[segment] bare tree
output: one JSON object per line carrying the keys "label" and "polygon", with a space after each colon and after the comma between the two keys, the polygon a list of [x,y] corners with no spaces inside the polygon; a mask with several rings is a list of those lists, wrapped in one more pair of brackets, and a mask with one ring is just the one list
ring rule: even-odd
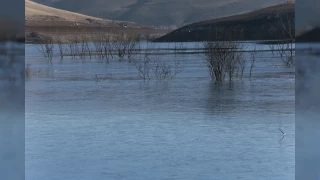
{"label": "bare tree", "polygon": [[171,66],[166,64],[167,63],[162,62],[161,63],[159,59],[158,60],[154,62],[153,70],[155,75],[158,80],[163,80],[168,78],[171,73]]}
{"label": "bare tree", "polygon": [[138,71],[140,79],[141,77],[144,81],[149,80],[150,80],[151,61],[151,57],[146,54],[144,54],[142,58],[141,56],[140,59],[137,59],[133,61],[136,68]]}
{"label": "bare tree", "polygon": [[103,48],[104,56],[108,62],[110,58],[114,59],[113,58],[114,45],[113,47],[114,42],[112,42],[112,38],[111,38],[113,31],[113,30],[108,31],[110,32],[104,33],[103,41],[104,43]]}
{"label": "bare tree", "polygon": [[127,56],[129,60],[130,62],[131,60],[136,54],[136,53],[140,51],[140,36],[136,34],[132,33],[130,34],[129,34],[127,39],[129,44],[128,45],[127,52]]}
{"label": "bare tree", "polygon": [[[244,77],[243,76],[246,65],[246,60],[241,56],[243,55],[242,52],[237,52],[236,55],[236,62],[237,60],[236,65],[237,66],[239,67],[237,68],[240,73],[240,78]],[[242,51],[242,50],[243,49],[239,50]]]}
{"label": "bare tree", "polygon": [[238,42],[232,41],[218,41],[214,42],[205,42],[204,47],[205,48],[206,62],[209,69],[210,76],[217,82],[222,82],[227,72],[230,81],[233,78],[237,68],[241,67],[241,72],[242,74],[245,66],[245,62],[242,58],[242,49],[239,49],[240,47]]}
{"label": "bare tree", "polygon": [[60,57],[62,60],[64,57],[64,51],[65,49],[63,43],[59,37],[57,43],[58,45]]}
{"label": "bare tree", "polygon": [[70,54],[72,58],[76,58],[79,54],[79,49],[78,44],[79,42],[77,34],[73,39],[69,39],[69,46]]}
{"label": "bare tree", "polygon": [[231,58],[229,53],[227,52],[228,50],[228,48],[223,46],[222,42],[205,42],[204,44],[206,59],[207,66],[209,70],[209,73],[212,79],[215,79],[216,82],[222,82],[223,78],[224,80],[225,68],[226,60],[229,58]]}
{"label": "bare tree", "polygon": [[[224,79],[227,74],[231,81],[235,74],[237,69],[241,72],[241,78],[245,67],[245,62],[242,58],[243,49],[246,47],[238,41],[230,40],[218,41],[223,37],[229,39],[233,39],[233,35],[225,29],[221,27],[216,27],[215,34],[216,32],[216,37],[217,41],[204,42],[204,46],[206,58],[206,62],[211,78],[215,80],[216,82],[221,83]],[[239,36],[237,33],[236,38]]]}
{"label": "bare tree", "polygon": [[[159,51],[161,50],[157,44],[152,42],[147,42],[146,47],[145,49],[141,50],[140,56],[139,57],[141,58],[136,58],[132,61],[138,71],[140,78],[141,78],[145,81],[154,78],[158,80],[170,80],[174,78],[175,76],[183,71],[183,65],[180,60],[175,59],[172,61],[163,59],[164,54]],[[150,73],[153,72],[153,74]]]}
{"label": "bare tree", "polygon": [[128,39],[128,35],[126,35],[126,34],[122,32],[123,33],[121,33],[117,35],[116,34],[116,38],[113,44],[113,46],[116,52],[117,52],[117,56],[122,59],[126,55],[128,46],[129,46]]}
{"label": "bare tree", "polygon": [[166,80],[173,79],[175,76],[183,71],[183,67],[180,61],[175,59],[173,63],[169,62],[167,62],[164,60],[160,58],[155,59],[153,62],[152,68],[155,75],[155,78],[159,80]]}
{"label": "bare tree", "polygon": [[175,59],[174,62],[174,69],[172,74],[171,75],[171,79],[172,79],[178,74],[182,72],[184,68],[182,62],[181,64],[181,60],[179,60]]}
{"label": "bare tree", "polygon": [[89,56],[91,60],[91,50],[88,43],[89,39],[89,37],[86,33],[82,33],[81,35],[80,33],[80,46],[81,50],[80,54],[79,54],[81,58],[83,58],[88,55],[89,55]]}
{"label": "bare tree", "polygon": [[252,71],[255,65],[256,55],[257,52],[256,45],[255,45],[253,50],[254,51],[250,52],[250,63],[251,61],[250,66],[250,78],[251,80],[252,72]]}
{"label": "bare tree", "polygon": [[43,39],[41,45],[40,43],[40,48],[38,45],[37,47],[38,51],[42,54],[42,56],[49,60],[49,61],[52,65],[53,52],[54,44],[53,45],[53,40],[50,38],[45,38],[47,39]]}
{"label": "bare tree", "polygon": [[97,36],[96,34],[96,38],[94,42],[93,43],[95,48],[95,52],[98,58],[103,59],[104,57],[104,48],[102,35],[100,32]]}
{"label": "bare tree", "polygon": [[295,50],[294,46],[295,40],[295,26],[294,21],[295,23],[295,17],[294,13],[289,13],[284,11],[281,7],[277,15],[279,19],[280,33],[278,34],[282,36],[279,38],[283,41],[282,42],[277,44],[278,48],[278,52],[280,56],[286,67],[291,67],[295,65]]}

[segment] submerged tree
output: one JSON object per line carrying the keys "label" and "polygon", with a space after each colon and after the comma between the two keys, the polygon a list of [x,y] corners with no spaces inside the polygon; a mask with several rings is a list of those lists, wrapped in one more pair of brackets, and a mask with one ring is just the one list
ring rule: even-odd
{"label": "submerged tree", "polygon": [[48,59],[48,60],[52,65],[53,54],[54,44],[52,39],[50,38],[46,38],[42,39],[42,41],[39,48],[39,46],[37,46],[38,51],[41,53],[44,58]]}
{"label": "submerged tree", "polygon": [[243,51],[245,47],[239,41],[231,40],[225,40],[228,39],[234,39],[234,35],[235,36],[239,37],[243,31],[242,29],[236,29],[236,28],[232,30],[228,29],[218,26],[215,30],[215,36],[216,41],[210,41],[204,42],[204,46],[206,58],[206,64],[209,70],[209,73],[212,79],[219,83],[221,83],[225,78],[227,74],[230,81],[235,77],[235,73],[242,75],[239,77],[242,77],[245,66],[245,61],[242,56]]}
{"label": "submerged tree", "polygon": [[287,2],[282,5],[276,15],[277,19],[278,17],[279,29],[279,39],[283,41],[280,41],[282,42],[277,44],[278,49],[278,53],[283,62],[286,67],[290,67],[295,66],[295,49],[294,45],[295,41],[295,15],[294,13],[286,12],[284,9],[284,5],[292,2]]}

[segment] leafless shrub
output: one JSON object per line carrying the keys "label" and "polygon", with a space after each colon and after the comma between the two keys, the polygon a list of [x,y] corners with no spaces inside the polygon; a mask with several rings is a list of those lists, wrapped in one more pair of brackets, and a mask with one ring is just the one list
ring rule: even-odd
{"label": "leafless shrub", "polygon": [[[236,60],[236,64],[238,64],[238,68],[237,68],[239,72],[237,73],[240,73],[240,78],[244,77],[243,76],[244,71],[246,66],[246,61],[243,57],[243,53],[241,52],[237,52],[235,56]],[[242,49],[239,50],[242,51]]]}
{"label": "leafless shrub", "polygon": [[53,41],[51,38],[45,38],[47,39],[43,39],[41,45],[40,43],[40,48],[38,45],[37,48],[40,53],[41,53],[44,58],[48,59],[51,64],[52,64],[53,54],[53,50],[54,46]]}
{"label": "leafless shrub", "polygon": [[112,42],[112,38],[111,37],[113,32],[114,34],[113,30],[111,30],[108,32],[103,34],[103,55],[106,59],[108,62],[111,57],[113,60],[114,55],[113,57],[114,46],[115,42]]}
{"label": "leafless shrub", "polygon": [[117,56],[122,59],[126,56],[130,61],[136,54],[136,53],[140,51],[139,40],[140,42],[140,36],[134,33],[130,32],[124,33],[122,31],[122,33],[115,35],[115,39],[114,40],[111,44],[111,48],[109,45],[109,49],[112,49],[112,51],[115,51]]}
{"label": "leafless shrub", "polygon": [[78,34],[73,37],[74,38],[69,39],[69,44],[68,44],[70,55],[72,58],[76,58],[79,57],[82,59],[89,55],[90,59],[92,58],[92,50],[89,45],[89,41],[93,41],[92,40],[86,33],[81,33],[83,34]]}
{"label": "leafless shrub", "polygon": [[295,26],[294,21],[295,23],[295,19],[294,15],[290,15],[289,13],[285,13],[280,7],[277,17],[279,17],[279,21],[278,21],[281,28],[280,31],[279,35],[281,35],[280,39],[284,40],[283,41],[283,42],[277,44],[278,50],[279,55],[283,62],[286,67],[290,67],[295,66],[295,49],[294,45],[295,41]]}
{"label": "leafless shrub", "polygon": [[152,68],[154,72],[155,76],[157,80],[165,80],[172,79],[179,73],[183,71],[183,67],[180,61],[179,61],[175,59],[173,64],[169,62],[165,62],[165,61],[159,58],[157,60],[153,61],[153,68]]}
{"label": "leafless shrub", "polygon": [[79,45],[78,35],[77,34],[74,38],[70,39],[69,40],[69,50],[71,51],[69,51],[72,58],[77,58],[78,55],[79,57],[80,51],[78,44]]}
{"label": "leafless shrub", "polygon": [[80,55],[81,58],[83,58],[88,55],[89,55],[89,56],[91,60],[91,50],[88,43],[89,39],[89,37],[86,33],[82,33],[80,36],[80,47],[81,51],[79,55]]}
{"label": "leafless shrub", "polygon": [[[182,63],[178,60],[174,60],[174,62],[169,62],[164,60],[162,55],[164,54],[160,53],[160,49],[155,43],[147,42],[146,48],[144,49],[142,53],[140,53],[140,58],[136,58],[132,61],[134,64],[139,74],[139,77],[145,81],[154,78],[158,80],[166,80],[173,79],[178,73],[182,72],[183,68]],[[153,74],[150,73],[153,72]]]}
{"label": "leafless shrub", "polygon": [[[226,75],[228,75],[230,81],[233,79],[237,69],[241,74],[241,78],[245,67],[245,61],[242,57],[243,50],[246,47],[237,41],[215,41],[213,42],[205,42],[203,43],[205,51],[206,59],[206,63],[209,70],[209,73],[212,79],[214,79],[217,83],[221,83],[225,78]],[[217,27],[216,32],[217,40],[223,32],[224,37],[232,38],[230,33],[228,35],[224,28]]]}
{"label": "leafless shrub", "polygon": [[98,34],[98,36],[95,41],[94,44],[97,54],[100,58],[106,58],[108,61],[110,58],[114,58],[114,56],[117,56],[122,59],[126,56],[127,56],[129,60],[133,58],[133,57],[137,54],[135,53],[140,51],[139,36],[135,34],[130,32],[124,33],[125,32],[117,33],[112,29],[107,32]]}
{"label": "leafless shrub", "polygon": [[174,62],[174,66],[173,73],[171,75],[171,80],[173,78],[178,74],[182,72],[184,68],[183,65],[180,60],[176,60],[175,58]]}
{"label": "leafless shrub", "polygon": [[235,72],[236,71],[238,67],[236,66],[238,62],[238,58],[237,57],[236,58],[237,54],[233,52],[236,50],[229,49],[231,50],[228,52],[226,51],[225,53],[229,54],[229,57],[225,59],[225,69],[226,75],[227,73],[230,81],[231,81],[234,76]]}
{"label": "leafless shrub", "polygon": [[250,78],[251,80],[252,72],[252,71],[255,65],[256,56],[257,52],[256,45],[255,45],[253,50],[254,51],[250,52]]}
{"label": "leafless shrub", "polygon": [[295,57],[295,53],[294,42],[292,41],[293,42],[289,41],[291,42],[285,42],[277,44],[278,49],[277,50],[278,53],[281,59],[286,67],[291,67],[295,65],[295,61],[294,63]]}
{"label": "leafless shrub", "polygon": [[128,35],[127,40],[129,44],[128,45],[127,52],[127,56],[130,61],[134,56],[135,56],[137,52],[140,52],[140,36],[133,33],[132,33]]}
{"label": "leafless shrub", "polygon": [[63,59],[64,57],[64,49],[65,51],[64,45],[61,40],[60,37],[57,42],[59,50],[60,58]]}
{"label": "leafless shrub", "polygon": [[242,49],[239,49],[240,47],[238,42],[234,41],[217,41],[215,42],[205,42],[204,44],[206,59],[206,63],[209,69],[210,76],[218,83],[222,82],[227,72],[230,81],[233,78],[237,68],[240,68],[242,75],[245,66],[245,62],[242,58]]}
{"label": "leafless shrub", "polygon": [[122,59],[126,55],[127,49],[129,44],[127,40],[127,35],[123,33],[119,33],[121,34],[116,35],[116,38],[114,43],[113,44],[114,48],[116,51],[118,57]]}
{"label": "leafless shrub", "polygon": [[167,77],[171,74],[171,66],[166,64],[167,63],[159,62],[155,64],[155,67],[153,67],[153,70],[157,79],[159,80],[163,80],[168,78]]}
{"label": "leafless shrub", "polygon": [[145,81],[148,80],[150,80],[150,73],[149,75],[151,68],[151,58],[149,56],[145,55],[139,59],[134,60],[134,64],[137,70],[138,70],[139,76],[141,78]]}
{"label": "leafless shrub", "polygon": [[222,82],[222,81],[224,78],[225,63],[227,58],[231,58],[229,54],[224,50],[228,50],[226,48],[222,48],[222,46],[223,46],[221,42],[205,42],[204,45],[205,50],[206,50],[205,54],[206,56],[206,62],[208,69],[209,67],[209,72],[210,76],[218,82]]}
{"label": "leafless shrub", "polygon": [[[147,46],[143,53],[140,53],[140,58],[139,58],[132,60],[138,72],[140,79],[141,77],[144,81],[149,80],[150,80],[150,73],[152,66],[152,61],[151,57],[152,55],[152,50],[155,49],[155,45],[156,44],[147,42]],[[157,57],[160,58],[161,58],[161,56]]]}
{"label": "leafless shrub", "polygon": [[99,39],[97,39],[93,42],[95,49],[96,54],[99,59],[103,59],[104,57],[104,46],[103,41],[100,36],[99,34],[98,38]]}

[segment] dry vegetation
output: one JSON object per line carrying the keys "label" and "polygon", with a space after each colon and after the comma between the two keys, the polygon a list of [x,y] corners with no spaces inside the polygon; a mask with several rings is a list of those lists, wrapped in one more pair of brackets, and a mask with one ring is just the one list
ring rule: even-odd
{"label": "dry vegetation", "polygon": [[[133,62],[139,74],[139,75],[144,81],[149,80],[153,78],[159,80],[169,80],[174,78],[175,76],[183,71],[183,65],[181,61],[177,59],[173,59],[172,63],[167,60],[163,59],[163,54],[159,52],[160,48],[154,43],[148,41],[147,46],[139,56],[141,56],[140,57],[133,60]],[[152,71],[154,73],[151,75]]]}
{"label": "dry vegetation", "polygon": [[[164,48],[160,48],[158,44],[147,40],[146,47],[141,47],[141,42],[138,35],[133,32],[129,33],[122,33],[116,34],[116,31],[112,30],[107,32],[101,32],[97,35],[93,36],[85,33],[79,34],[68,40],[68,44],[59,43],[55,44],[50,39],[46,39],[39,45],[38,49],[45,59],[52,63],[55,56],[59,56],[62,61],[66,56],[75,59],[81,59],[96,58],[107,61],[114,59],[118,59],[133,64],[137,71],[140,78],[145,81],[154,79],[161,80],[166,80],[173,79],[175,76],[183,71],[183,63],[176,58],[169,61],[163,57],[170,52],[175,55],[186,53],[187,47],[182,43],[175,43],[173,48],[167,48],[168,51],[163,52]],[[239,41],[233,41],[208,41],[203,43],[203,47],[197,46],[192,50],[200,54],[202,49],[205,56],[205,61],[212,79],[219,83],[223,82],[226,79],[230,80],[243,78],[244,72],[247,65],[250,69],[250,80],[255,64],[257,54],[259,50],[255,47],[249,52],[245,49],[248,47]],[[214,34],[220,37],[223,31],[223,37],[228,36],[231,38],[235,35],[239,36],[243,31],[239,28],[234,28],[230,31],[221,27],[216,27],[218,33]],[[114,77],[100,77],[96,76],[97,81],[111,79]],[[276,52],[288,50],[287,49],[274,51]],[[249,57],[243,55],[248,53]],[[55,54],[53,50],[57,50]]]}
{"label": "dry vegetation", "polygon": [[[278,39],[281,39],[275,44],[270,44],[269,46],[272,53],[273,57],[276,57],[276,53],[278,55],[283,62],[283,64],[287,67],[291,67],[295,66],[295,17],[290,16],[283,8],[283,6],[279,6],[279,8],[275,15],[278,19],[278,23],[280,28],[276,33],[279,35]],[[294,3],[292,2],[286,2],[288,3],[284,3],[284,5],[287,4]]]}
{"label": "dry vegetation", "polygon": [[278,46],[279,51],[278,52],[285,65],[288,67],[294,66],[295,64],[295,50],[294,46],[295,40],[295,34],[293,30],[295,28],[294,21],[287,13],[284,18],[280,16],[279,21],[280,24],[282,28],[281,27],[281,31],[279,34],[284,40],[285,38],[285,43],[279,43]]}
{"label": "dry vegetation", "polygon": [[[203,43],[205,50],[206,60],[206,64],[208,68],[211,78],[215,80],[215,82],[220,83],[228,76],[228,78],[231,82],[231,80],[238,77],[242,78],[244,70],[246,66],[246,62],[243,58],[243,52],[246,47],[241,43],[237,41],[233,41],[229,40],[230,41],[208,41]],[[242,29],[234,29],[230,31],[222,27],[217,26],[215,35],[218,40],[223,36],[232,39],[232,36],[237,35],[242,32]]]}
{"label": "dry vegetation", "polygon": [[250,80],[252,76],[252,74],[253,69],[255,66],[256,57],[257,53],[257,48],[255,44],[253,51],[251,52],[250,53]]}
{"label": "dry vegetation", "polygon": [[38,50],[45,59],[47,59],[52,65],[53,54],[54,50],[54,46],[53,42],[49,37],[48,39],[44,39],[42,44],[39,46],[41,47],[37,46]]}
{"label": "dry vegetation", "polygon": [[[70,57],[73,59],[83,59],[88,58],[90,59],[94,57],[100,59],[108,61],[112,59],[121,59],[133,64],[137,70],[139,77],[145,81],[153,79],[162,80],[167,80],[172,79],[183,70],[183,65],[179,60],[175,59],[171,62],[165,61],[163,58],[164,54],[160,52],[160,48],[155,43],[147,41],[147,47],[141,48],[141,43],[139,35],[135,34],[134,32],[130,33],[122,33],[118,34],[114,31],[110,31],[108,32],[101,32],[97,35],[91,36],[84,33],[74,36],[74,38],[70,39],[68,44],[59,43],[55,44],[51,39],[43,39],[43,42],[37,46],[37,48],[41,55],[52,64],[55,56],[54,52],[58,47],[58,55],[62,61],[64,57]],[[98,81],[109,79],[111,77],[101,77],[97,76],[94,78]],[[29,72],[30,67],[28,66],[26,70]],[[90,42],[94,42],[91,45]]]}

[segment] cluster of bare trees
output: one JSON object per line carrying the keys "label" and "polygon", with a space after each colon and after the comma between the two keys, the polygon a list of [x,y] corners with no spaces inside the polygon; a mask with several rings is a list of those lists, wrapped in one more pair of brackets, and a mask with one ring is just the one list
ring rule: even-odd
{"label": "cluster of bare trees", "polygon": [[46,59],[52,64],[54,46],[53,41],[51,38],[46,38],[42,40],[42,44],[39,46],[37,46],[38,51],[40,52],[42,56]]}
{"label": "cluster of bare trees", "polygon": [[[74,59],[79,58],[84,58],[89,57],[90,59],[94,56],[100,59],[104,59],[109,60],[117,57],[120,59],[127,59],[129,63],[133,63],[138,72],[139,77],[145,81],[150,79],[165,80],[174,78],[178,73],[182,72],[183,66],[179,60],[167,61],[162,57],[165,55],[160,52],[161,49],[155,43],[147,41],[147,45],[142,50],[140,42],[140,36],[133,33],[117,33],[113,32],[102,32],[92,36],[84,33],[75,35],[73,38],[68,39],[69,44],[64,44],[60,38],[55,45],[51,39],[43,42],[40,46],[39,50],[43,56],[52,62],[54,51],[54,47],[57,46],[60,58],[62,59],[67,56],[69,56]],[[182,49],[183,45],[180,43],[178,47],[176,44],[175,48],[177,51]]]}
{"label": "cluster of bare trees", "polygon": [[140,78],[141,78],[145,81],[154,78],[158,80],[169,80],[174,78],[175,76],[183,71],[183,65],[180,60],[174,59],[173,62],[169,62],[169,61],[164,59],[163,54],[159,52],[160,50],[155,43],[147,42],[147,46],[141,54],[140,52],[140,58],[136,58],[133,62],[134,65],[138,72]]}
{"label": "cluster of bare trees", "polygon": [[[209,70],[209,73],[212,79],[219,83],[221,83],[227,76],[230,81],[234,78],[243,77],[244,70],[246,66],[246,62],[243,57],[243,52],[246,48],[244,44],[243,44],[238,41],[231,40],[227,41],[218,41],[222,36],[225,40],[226,37],[232,39],[234,32],[228,30],[222,27],[216,27],[215,32],[217,41],[208,41],[203,43],[205,51],[206,60],[206,64]],[[243,32],[242,30],[238,32]]]}
{"label": "cluster of bare trees", "polygon": [[124,58],[126,55],[129,60],[131,60],[136,54],[136,53],[140,51],[140,36],[135,34],[126,34],[123,33],[116,35],[114,40],[111,44],[111,49],[115,49],[113,50],[116,51],[116,55],[120,58]]}
{"label": "cluster of bare trees", "polygon": [[[286,12],[283,8],[281,5],[278,11],[275,16],[278,18],[279,27],[280,31],[278,32],[279,36],[279,39],[283,41],[276,44],[276,51],[280,57],[286,67],[290,67],[295,66],[295,48],[294,43],[295,45],[295,14],[293,13]],[[273,53],[275,49],[271,49]]]}
{"label": "cluster of bare trees", "polygon": [[295,29],[294,20],[294,15],[292,18],[287,12],[284,16],[280,16],[279,22],[281,26],[281,31],[280,35],[285,39],[285,42],[283,43],[279,43],[278,46],[279,54],[285,65],[285,66],[290,67],[294,66],[295,64],[295,45],[294,47],[295,40],[294,27]]}
{"label": "cluster of bare trees", "polygon": [[222,82],[228,75],[229,81],[236,77],[242,77],[246,66],[246,62],[243,57],[244,45],[236,41],[216,41],[214,42],[205,42],[204,44],[206,59],[206,64],[209,70],[210,76],[217,82]]}
{"label": "cluster of bare trees", "polygon": [[[65,45],[61,43],[58,43],[60,55],[60,58],[63,59],[64,55],[73,57],[71,58],[75,58],[79,57],[82,59],[86,57],[90,57],[91,60],[92,54],[92,50],[89,45],[89,36],[88,36],[85,34],[79,34],[81,35],[77,35],[72,38],[71,38],[67,40],[71,43]],[[64,47],[65,46],[67,47]]]}
{"label": "cluster of bare trees", "polygon": [[130,61],[140,50],[140,36],[134,33],[129,32],[127,33],[118,33],[118,34],[113,31],[107,32],[100,32],[94,35],[90,35],[85,33],[77,34],[71,38],[68,39],[68,43],[64,44],[60,38],[55,42],[51,39],[44,39],[38,48],[39,51],[44,58],[48,59],[51,63],[54,56],[54,47],[57,46],[59,51],[59,55],[62,60],[66,56],[70,56],[73,58],[80,58],[82,59],[88,57],[91,59],[93,56],[97,56],[99,58],[108,60],[115,57],[123,58],[127,57]]}

